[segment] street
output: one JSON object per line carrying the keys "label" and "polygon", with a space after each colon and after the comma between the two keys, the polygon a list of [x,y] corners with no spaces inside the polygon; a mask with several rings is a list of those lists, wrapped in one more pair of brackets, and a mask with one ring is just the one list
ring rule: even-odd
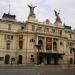
{"label": "street", "polygon": [[13,66],[8,66],[2,67],[4,66],[0,67],[0,75],[75,75],[75,73],[74,69],[64,69],[60,66],[56,66],[52,65],[54,66],[34,66],[36,67],[32,66],[27,66],[29,67],[25,66],[15,66],[17,67]]}

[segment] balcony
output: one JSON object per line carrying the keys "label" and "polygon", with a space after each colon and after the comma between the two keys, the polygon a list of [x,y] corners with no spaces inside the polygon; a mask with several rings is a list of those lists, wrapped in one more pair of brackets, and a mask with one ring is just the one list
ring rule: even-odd
{"label": "balcony", "polygon": [[[66,54],[62,51],[63,52],[58,51],[48,50],[41,50],[40,48],[39,53],[46,53],[50,54],[48,53],[53,54],[64,54],[62,55]],[[38,51],[37,50],[37,52],[38,52]]]}

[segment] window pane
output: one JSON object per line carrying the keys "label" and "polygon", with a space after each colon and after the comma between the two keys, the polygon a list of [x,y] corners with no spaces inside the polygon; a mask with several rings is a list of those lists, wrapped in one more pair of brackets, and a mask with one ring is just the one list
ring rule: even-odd
{"label": "window pane", "polygon": [[10,49],[10,43],[7,43],[7,49]]}
{"label": "window pane", "polygon": [[11,24],[8,24],[8,30],[11,30]]}
{"label": "window pane", "polygon": [[0,57],[0,61],[3,61],[4,59],[4,57]]}
{"label": "window pane", "polygon": [[7,35],[7,39],[10,39],[10,35]]}
{"label": "window pane", "polygon": [[11,34],[11,40],[13,40],[13,36]]}

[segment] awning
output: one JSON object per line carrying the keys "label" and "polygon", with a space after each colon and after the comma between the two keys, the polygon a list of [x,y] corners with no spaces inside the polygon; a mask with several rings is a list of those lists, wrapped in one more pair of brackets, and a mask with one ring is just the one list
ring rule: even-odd
{"label": "awning", "polygon": [[61,57],[66,54],[64,53],[51,53],[43,52],[39,52],[39,56],[41,56],[48,57],[46,56],[53,57]]}

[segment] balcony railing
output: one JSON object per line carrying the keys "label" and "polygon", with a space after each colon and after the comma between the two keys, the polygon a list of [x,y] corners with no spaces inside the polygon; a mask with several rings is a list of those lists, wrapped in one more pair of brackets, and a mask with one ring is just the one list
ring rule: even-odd
{"label": "balcony railing", "polygon": [[[48,50],[43,50],[39,49],[39,54],[41,51],[41,53],[45,52],[43,53],[56,53],[63,54],[65,52],[61,51],[62,52],[58,51]],[[37,52],[38,52],[38,51],[37,50]]]}

